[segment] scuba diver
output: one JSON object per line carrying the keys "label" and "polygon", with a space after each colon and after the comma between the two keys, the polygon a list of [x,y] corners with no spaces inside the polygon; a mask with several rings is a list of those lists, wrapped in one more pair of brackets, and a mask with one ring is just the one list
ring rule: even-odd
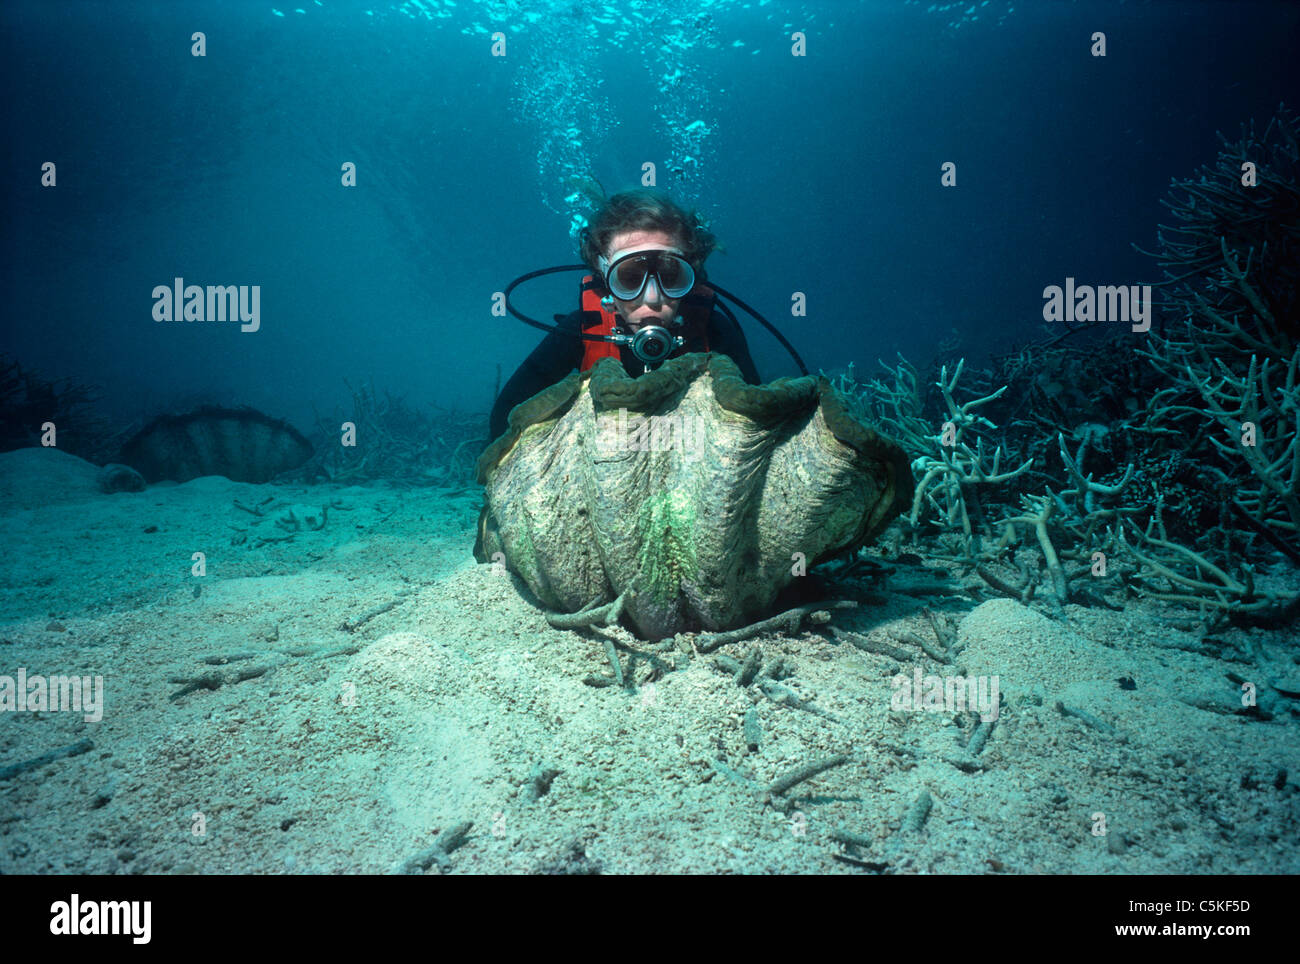
{"label": "scuba diver", "polygon": [[[737,319],[717,295],[725,295],[759,319],[786,346],[806,375],[802,361],[781,334],[740,300],[706,281],[704,262],[718,243],[694,212],[688,213],[658,190],[645,188],[621,192],[607,199],[578,236],[582,265],[543,269],[519,277],[505,289],[506,305],[511,314],[549,333],[508,380],[495,401],[490,418],[490,439],[504,434],[512,408],[565,377],[575,368],[585,372],[605,357],[618,358],[630,378],[653,370],[666,359],[690,352],[719,352],[736,362],[746,383],[762,383]],[[512,288],[536,276],[568,270],[589,270],[582,283],[580,308],[566,315],[556,315],[554,328],[520,314],[509,303]]]}

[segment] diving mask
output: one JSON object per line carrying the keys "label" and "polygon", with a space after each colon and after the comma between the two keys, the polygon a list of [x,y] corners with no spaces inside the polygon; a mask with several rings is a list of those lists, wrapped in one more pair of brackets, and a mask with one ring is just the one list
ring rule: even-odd
{"label": "diving mask", "polygon": [[643,292],[650,276],[653,275],[659,292],[667,298],[682,298],[691,291],[695,282],[695,273],[690,264],[677,249],[662,247],[641,247],[631,251],[614,253],[612,259],[600,258],[600,265],[608,291],[622,301],[635,301]]}

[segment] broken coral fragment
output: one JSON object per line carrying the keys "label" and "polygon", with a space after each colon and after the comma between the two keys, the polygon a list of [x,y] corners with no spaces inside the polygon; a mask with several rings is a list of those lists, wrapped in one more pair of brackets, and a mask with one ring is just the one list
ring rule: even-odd
{"label": "broken coral fragment", "polygon": [[542,605],[565,612],[617,597],[639,576],[624,611],[641,637],[658,638],[685,631],[729,629],[765,616],[780,591],[802,571],[871,540],[910,502],[914,482],[906,457],[896,444],[850,416],[825,377],[786,378],[761,386],[746,384],[733,360],[720,354],[689,354],[633,380],[613,358],[600,361],[587,373],[574,373],[514,408],[507,432],[486,449],[478,463],[478,480],[487,488],[475,553],[480,562],[500,561],[519,574]]}

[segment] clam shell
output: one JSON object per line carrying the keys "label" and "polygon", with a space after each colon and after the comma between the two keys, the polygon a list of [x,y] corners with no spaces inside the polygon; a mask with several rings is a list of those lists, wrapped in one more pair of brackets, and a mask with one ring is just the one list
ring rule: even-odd
{"label": "clam shell", "polygon": [[153,420],[123,447],[120,460],[139,472],[151,483],[166,479],[182,482],[202,476],[221,475],[234,481],[261,483],[302,464],[312,455],[312,447],[308,440],[286,423],[250,408],[223,408],[207,407],[182,415],[164,415]]}
{"label": "clam shell", "polygon": [[786,378],[760,387],[746,384],[732,359],[719,354],[688,354],[632,380],[615,359],[602,360],[587,373],[575,373],[513,409],[507,432],[484,452],[477,467],[486,495],[475,553],[480,562],[503,558],[545,607],[573,613],[594,599],[611,600],[638,579],[624,612],[642,637],[659,638],[684,631],[729,629],[762,618],[803,561],[803,570],[872,539],[910,503],[914,479],[900,446],[849,415],[825,377]]}

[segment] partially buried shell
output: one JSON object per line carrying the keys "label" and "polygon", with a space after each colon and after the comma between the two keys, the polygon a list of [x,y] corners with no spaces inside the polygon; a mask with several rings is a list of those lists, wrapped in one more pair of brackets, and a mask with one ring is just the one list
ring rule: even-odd
{"label": "partially buried shell", "polygon": [[228,408],[207,407],[182,415],[164,415],[153,420],[123,447],[120,460],[137,470],[150,482],[168,479],[180,482],[207,475],[222,475],[234,481],[261,483],[302,464],[312,455],[312,447],[306,438],[288,424],[250,408]]}

